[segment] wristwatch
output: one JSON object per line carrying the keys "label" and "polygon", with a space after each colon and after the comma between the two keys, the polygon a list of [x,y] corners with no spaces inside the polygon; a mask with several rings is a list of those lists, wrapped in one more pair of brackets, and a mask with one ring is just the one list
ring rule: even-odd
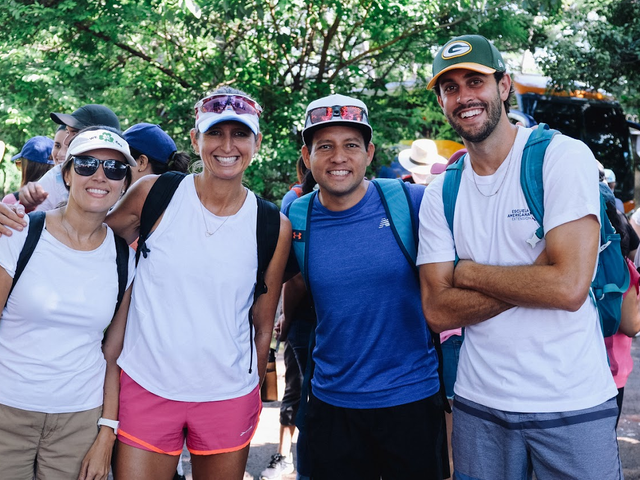
{"label": "wristwatch", "polygon": [[103,418],[99,418],[97,424],[99,426],[103,426],[101,425],[107,426],[113,429],[115,434],[117,435],[119,423],[119,422],[120,421]]}

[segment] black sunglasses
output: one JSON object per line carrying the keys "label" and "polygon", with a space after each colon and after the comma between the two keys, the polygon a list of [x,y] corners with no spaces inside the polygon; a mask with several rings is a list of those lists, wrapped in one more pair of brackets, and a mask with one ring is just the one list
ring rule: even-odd
{"label": "black sunglasses", "polygon": [[121,180],[125,178],[129,165],[114,159],[101,160],[91,156],[72,156],[73,159],[74,169],[77,174],[83,176],[90,176],[96,173],[100,165],[102,165],[106,177],[111,180]]}

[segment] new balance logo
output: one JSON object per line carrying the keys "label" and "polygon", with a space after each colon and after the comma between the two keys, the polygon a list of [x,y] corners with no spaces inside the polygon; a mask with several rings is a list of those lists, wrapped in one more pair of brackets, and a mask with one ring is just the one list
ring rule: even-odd
{"label": "new balance logo", "polygon": [[384,227],[390,227],[390,223],[388,219],[384,217],[383,217],[380,222],[379,227],[380,229]]}

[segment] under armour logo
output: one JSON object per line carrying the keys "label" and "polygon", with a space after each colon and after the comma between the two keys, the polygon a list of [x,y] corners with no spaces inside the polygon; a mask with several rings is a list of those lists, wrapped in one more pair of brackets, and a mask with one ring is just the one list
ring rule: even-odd
{"label": "under armour logo", "polygon": [[295,241],[302,241],[303,237],[303,232],[298,230],[294,230],[292,234],[294,242]]}
{"label": "under armour logo", "polygon": [[384,227],[390,227],[390,223],[388,219],[384,217],[383,217],[380,222],[379,227],[380,229]]}

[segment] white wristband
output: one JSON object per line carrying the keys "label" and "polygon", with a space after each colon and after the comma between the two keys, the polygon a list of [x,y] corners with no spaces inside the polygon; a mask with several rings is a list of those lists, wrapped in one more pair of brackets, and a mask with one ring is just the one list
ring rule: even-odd
{"label": "white wristband", "polygon": [[120,421],[103,418],[99,418],[98,422],[97,423],[98,426],[103,426],[101,425],[107,426],[113,429],[115,434],[117,435],[119,423],[119,422]]}

